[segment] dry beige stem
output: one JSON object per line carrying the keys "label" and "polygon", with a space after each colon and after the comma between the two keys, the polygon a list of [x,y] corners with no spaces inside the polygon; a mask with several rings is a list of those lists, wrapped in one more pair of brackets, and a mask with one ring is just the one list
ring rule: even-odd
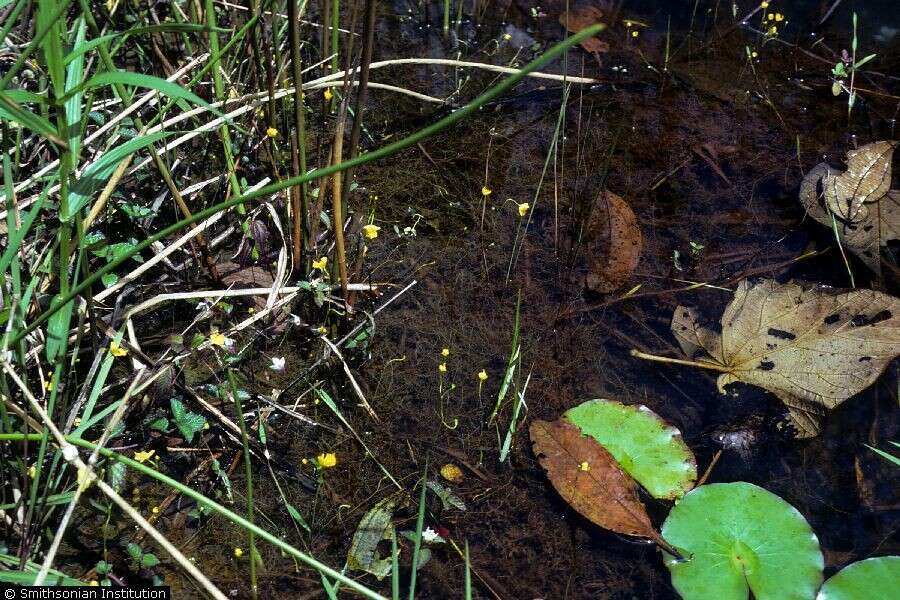
{"label": "dry beige stem", "polygon": [[787,407],[801,437],[811,437],[819,432],[818,417],[871,385],[900,352],[900,300],[886,294],[870,290],[843,291],[791,282],[780,284],[772,280],[764,280],[752,285],[746,280],[741,282],[732,300],[721,317],[721,334],[700,325],[696,313],[680,305],[675,312],[672,328],[684,351],[693,358],[702,347],[717,370],[724,371],[717,381],[721,392],[727,384],[740,381],[762,387],[778,396]]}

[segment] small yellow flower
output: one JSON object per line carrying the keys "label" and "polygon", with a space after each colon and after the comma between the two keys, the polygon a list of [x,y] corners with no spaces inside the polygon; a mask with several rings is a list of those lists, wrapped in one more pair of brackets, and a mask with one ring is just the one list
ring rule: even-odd
{"label": "small yellow flower", "polygon": [[378,232],[382,229],[378,226],[373,224],[368,224],[363,226],[363,230],[364,236],[368,239],[374,239],[378,237]]}
{"label": "small yellow flower", "polygon": [[517,209],[518,207],[518,212],[520,216],[521,217],[525,217],[527,215],[530,208],[530,204],[528,203],[519,203]]}
{"label": "small yellow flower", "polygon": [[266,131],[266,135],[270,138],[276,138],[278,135],[278,131],[277,129],[273,127],[269,127]]}
{"label": "small yellow flower", "polygon": [[309,463],[308,459],[304,458],[303,457],[301,461],[303,465],[305,465]]}
{"label": "small yellow flower", "polygon": [[756,51],[752,51],[751,53],[751,57],[753,58],[757,58],[758,57],[758,53]]}
{"label": "small yellow flower", "polygon": [[631,32],[631,36],[634,38],[636,38],[639,36],[639,32],[636,30],[635,30]]}
{"label": "small yellow flower", "polygon": [[768,7],[769,6],[769,2],[767,1],[763,1],[762,3],[761,1],[760,7],[764,9]]}
{"label": "small yellow flower", "polygon": [[441,356],[446,357],[450,356],[450,352],[449,348],[443,348],[441,352]]}
{"label": "small yellow flower", "polygon": [[243,552],[242,548],[238,547],[234,547],[233,553],[236,558],[240,558],[243,556]]}
{"label": "small yellow flower", "polygon": [[34,479],[36,475],[36,467],[35,465],[31,465],[28,469],[27,471],[28,475],[31,479]]}
{"label": "small yellow flower", "polygon": [[218,331],[214,331],[209,337],[210,343],[216,346],[223,347],[226,345],[227,340],[226,336]]}
{"label": "small yellow flower", "polygon": [[776,22],[780,22],[784,20],[784,15],[780,13],[775,13],[775,20]]}
{"label": "small yellow flower", "polygon": [[160,512],[160,507],[158,506],[153,506],[151,509],[151,513],[154,515],[158,515]]}
{"label": "small yellow flower", "polygon": [[768,34],[773,36],[776,35],[777,35],[778,31],[777,27],[773,25],[768,30]]}
{"label": "small yellow flower", "polygon": [[312,264],[313,269],[317,269],[324,272],[327,267],[327,256],[325,256],[313,261]]}
{"label": "small yellow flower", "polygon": [[328,331],[328,329],[324,326],[320,326],[317,330],[318,333],[322,335],[325,335]]}
{"label": "small yellow flower", "polygon": [[76,427],[79,427],[81,423],[81,419],[80,417],[76,417],[73,421],[73,425]]}
{"label": "small yellow flower", "polygon": [[477,378],[482,382],[486,381],[488,378],[488,374],[485,369],[483,369],[477,374]]}
{"label": "small yellow flower", "polygon": [[586,472],[590,470],[590,466],[588,462],[584,460],[579,466],[579,470]]}
{"label": "small yellow flower", "polygon": [[770,12],[767,16],[767,20],[771,21],[775,19],[775,14],[771,13]]}
{"label": "small yellow flower", "polygon": [[87,584],[92,587],[96,587],[100,585],[99,584],[97,580],[92,580]]}
{"label": "small yellow flower", "polygon": [[319,468],[323,469],[327,468],[331,468],[336,466],[337,462],[336,453],[322,453],[316,457],[316,462]]}
{"label": "small yellow flower", "polygon": [[492,191],[489,187],[485,186],[483,186],[481,191],[482,195],[486,197],[490,195]]}
{"label": "small yellow flower", "polygon": [[53,377],[52,374],[50,380],[45,383],[45,387],[48,392],[52,392],[54,387],[53,382]]}
{"label": "small yellow flower", "polygon": [[128,351],[127,349],[122,347],[115,342],[111,342],[109,348],[110,353],[115,357],[121,357],[127,355]]}
{"label": "small yellow flower", "polygon": [[134,453],[134,460],[140,463],[144,463],[154,456],[156,450],[152,450],[146,451],[138,451]]}
{"label": "small yellow flower", "polygon": [[333,98],[333,94],[330,88],[326,88],[323,93],[325,101],[329,101]]}
{"label": "small yellow flower", "polygon": [[455,483],[458,483],[462,481],[465,476],[459,466],[451,463],[448,463],[441,466],[440,471],[441,476],[448,481]]}
{"label": "small yellow flower", "polygon": [[505,41],[509,41],[512,39],[512,35],[508,33],[504,33],[503,36],[503,40]]}
{"label": "small yellow flower", "polygon": [[442,373],[442,374],[447,372],[447,367],[446,363],[440,363],[438,367],[439,372]]}

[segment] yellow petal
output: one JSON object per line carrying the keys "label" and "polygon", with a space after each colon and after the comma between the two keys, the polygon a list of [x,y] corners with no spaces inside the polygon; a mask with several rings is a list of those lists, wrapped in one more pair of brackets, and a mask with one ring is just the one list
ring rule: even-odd
{"label": "yellow petal", "polygon": [[368,239],[376,239],[381,228],[379,226],[372,224],[368,224],[363,226],[363,230],[364,236]]}
{"label": "yellow petal", "polygon": [[488,378],[488,374],[485,369],[482,369],[477,375],[478,379],[482,382],[487,380]]}
{"label": "yellow petal", "polygon": [[336,453],[324,453],[317,456],[316,461],[320,469],[321,468],[331,468],[336,466],[337,462]]}
{"label": "yellow petal", "polygon": [[492,190],[486,186],[483,186],[481,192],[483,196],[489,196],[492,192]]}
{"label": "yellow petal", "polygon": [[333,95],[330,88],[326,88],[323,93],[325,101],[329,101],[332,99]]}
{"label": "yellow petal", "polygon": [[210,335],[210,343],[216,346],[224,347],[226,342],[226,338],[221,332],[215,332]]}
{"label": "yellow petal", "polygon": [[115,342],[111,342],[109,348],[111,354],[115,357],[121,357],[127,355],[128,351],[127,349],[120,346]]}
{"label": "yellow petal", "polygon": [[312,267],[321,271],[325,271],[327,264],[327,256],[326,256],[312,262]]}
{"label": "yellow petal", "polygon": [[518,212],[520,216],[521,217],[522,217],[526,216],[530,208],[530,204],[528,203],[522,203],[518,204]]}
{"label": "yellow petal", "polygon": [[155,450],[150,450],[148,451],[138,451],[134,453],[134,460],[140,463],[143,463],[150,459],[155,453]]}
{"label": "yellow petal", "polygon": [[267,129],[266,134],[269,138],[273,138],[277,137],[278,133],[277,129],[273,127],[271,127]]}
{"label": "yellow petal", "polygon": [[459,466],[451,463],[446,463],[440,469],[440,473],[443,478],[454,483],[458,483],[462,481],[464,477],[463,473]]}
{"label": "yellow petal", "polygon": [[450,355],[450,351],[449,348],[443,348],[441,352],[441,354],[443,357],[447,357]]}

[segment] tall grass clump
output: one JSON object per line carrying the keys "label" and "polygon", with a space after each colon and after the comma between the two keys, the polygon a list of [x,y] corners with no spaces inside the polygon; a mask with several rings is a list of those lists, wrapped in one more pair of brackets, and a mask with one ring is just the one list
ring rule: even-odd
{"label": "tall grass clump", "polygon": [[[322,259],[337,261],[345,300],[351,274],[344,255],[330,257],[331,248],[343,233],[341,174],[395,154],[461,121],[532,73],[559,58],[566,49],[599,31],[595,26],[569,38],[441,120],[388,145],[361,154],[358,147],[372,48],[376,2],[367,3],[362,44],[341,44],[339,0],[322,2],[330,14],[309,15],[306,0],[226,5],[210,0],[144,8],[128,3],[79,0],[14,0],[0,3],[0,38],[7,44],[0,87],[3,247],[0,256],[0,318],[4,327],[0,347],[0,487],[0,581],[28,584],[118,582],[116,548],[126,548],[135,571],[147,572],[162,559],[178,568],[210,597],[223,598],[214,573],[185,557],[153,509],[147,514],[122,496],[152,480],[169,496],[187,498],[210,517],[229,521],[246,536],[228,542],[237,549],[245,539],[251,591],[256,596],[260,545],[269,544],[323,578],[370,599],[384,596],[269,530],[253,502],[254,466],[281,464],[266,450],[265,423],[235,371],[253,340],[240,324],[221,329],[208,324],[218,301],[231,295],[217,247],[234,231],[250,254],[276,263],[277,280],[268,290],[271,299],[257,320],[289,311],[311,321],[322,312],[309,296],[281,295],[288,282],[328,281]],[[146,444],[148,430],[194,442],[209,428],[219,433],[226,452],[242,454],[245,484],[243,515],[181,480],[186,475],[158,458],[162,446]],[[178,379],[185,362],[201,352],[211,353],[227,375],[215,378],[234,410],[223,409]],[[90,542],[104,557],[96,564],[77,568],[59,559],[67,540],[86,533],[77,522],[98,519],[106,523],[129,521],[136,525],[112,536],[103,527]],[[201,311],[179,335],[166,337],[161,351],[158,331],[143,330],[137,315],[151,308],[192,301]],[[357,92],[347,156],[342,158],[343,134],[325,131],[328,121],[317,118],[322,90],[334,88],[346,113],[350,97]],[[181,398],[165,416],[155,409],[160,391]],[[155,283],[168,272],[179,285],[160,295]],[[334,140],[329,151],[312,153],[311,138]],[[272,250],[268,230],[284,231],[282,247]],[[332,211],[321,208],[331,176]],[[285,501],[288,513],[308,529],[299,511]],[[337,70],[341,51],[351,67],[350,74]],[[422,501],[416,534],[421,535]]]}

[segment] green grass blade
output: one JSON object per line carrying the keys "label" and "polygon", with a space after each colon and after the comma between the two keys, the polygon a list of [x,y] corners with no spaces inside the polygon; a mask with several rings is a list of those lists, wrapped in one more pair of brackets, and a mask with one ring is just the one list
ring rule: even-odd
{"label": "green grass blade", "polygon": [[419,562],[419,556],[421,548],[422,534],[424,523],[425,509],[426,505],[425,502],[427,486],[426,484],[428,471],[427,459],[423,475],[420,483],[421,488],[416,525],[415,538],[414,546],[412,556],[412,564],[409,588],[409,600],[414,600]]}
{"label": "green grass blade", "polygon": [[867,445],[865,446],[885,459],[897,466],[900,467],[900,458],[897,457],[889,453],[874,447]]}
{"label": "green grass blade", "polygon": [[[393,143],[341,163],[317,169],[297,177],[293,177],[256,189],[209,207],[171,225],[144,239],[131,250],[93,272],[67,294],[68,299],[78,296],[101,279],[103,275],[116,269],[132,256],[152,246],[156,242],[206,218],[235,206],[245,204],[256,198],[272,195],[280,191],[302,183],[316,180],[384,158],[415,145],[466,118],[483,106],[509,90],[530,73],[543,67],[563,54],[568,48],[596,35],[605,28],[603,24],[596,24],[583,30],[559,43],[516,73],[511,75],[470,102],[437,122]],[[47,321],[59,307],[54,306],[38,316],[25,328],[15,333],[11,339],[11,344],[16,343]]]}
{"label": "green grass blade", "polygon": [[172,98],[185,100],[200,106],[208,106],[207,102],[192,92],[177,84],[155,76],[125,71],[116,71],[96,74],[70,93],[75,94],[97,88],[119,85],[124,85],[155,90]]}
{"label": "green grass blade", "polygon": [[60,220],[67,223],[82,209],[89,203],[91,197],[95,192],[103,187],[119,163],[131,154],[173,134],[172,132],[157,132],[157,133],[136,137],[110,150],[86,168],[79,178],[71,188],[69,194],[68,210],[60,212]]}
{"label": "green grass blade", "polygon": [[[78,93],[73,95],[66,100],[65,107],[66,122],[68,131],[68,142],[69,150],[72,154],[73,160],[77,162],[80,150],[82,106],[84,98],[84,93]],[[77,88],[82,82],[84,74],[84,56],[80,55],[77,59],[70,62],[66,68],[66,94]],[[86,32],[86,25],[82,17],[77,20],[74,48],[77,50],[80,46],[84,45]]]}
{"label": "green grass blade", "polygon": [[0,91],[0,118],[8,121],[17,123],[22,126],[44,137],[58,146],[67,147],[67,143],[58,136],[56,128],[46,119],[25,109],[12,99],[8,93],[4,91]]}

